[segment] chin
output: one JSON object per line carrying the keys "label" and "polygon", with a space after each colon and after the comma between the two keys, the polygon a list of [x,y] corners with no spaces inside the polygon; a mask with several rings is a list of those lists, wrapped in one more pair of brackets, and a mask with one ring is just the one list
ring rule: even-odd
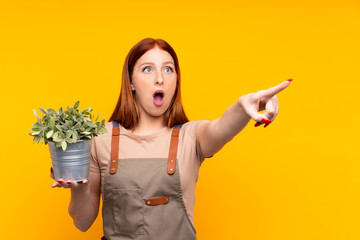
{"label": "chin", "polygon": [[157,117],[163,117],[167,109],[167,108],[162,109],[161,107],[159,110],[158,108],[158,110],[151,113],[150,114],[151,116],[159,118]]}
{"label": "chin", "polygon": [[153,116],[156,117],[163,117],[166,111],[157,111],[159,112],[155,112]]}

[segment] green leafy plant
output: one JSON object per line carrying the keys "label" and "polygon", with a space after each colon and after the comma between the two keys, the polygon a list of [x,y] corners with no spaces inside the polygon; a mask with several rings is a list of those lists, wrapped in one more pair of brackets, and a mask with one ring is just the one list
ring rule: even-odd
{"label": "green leafy plant", "polygon": [[74,106],[75,107],[68,106],[66,111],[63,111],[62,106],[58,112],[52,109],[46,110],[40,107],[39,108],[44,115],[40,118],[35,109],[33,111],[38,120],[34,124],[29,135],[34,136],[33,143],[37,142],[37,143],[41,142],[47,144],[49,140],[56,142],[56,147],[61,147],[65,151],[68,143],[73,143],[83,139],[91,139],[96,136],[107,132],[105,125],[105,119],[98,122],[99,113],[94,123],[93,120],[94,116],[90,114],[93,110],[89,107],[83,112],[79,107],[79,101],[77,101]]}

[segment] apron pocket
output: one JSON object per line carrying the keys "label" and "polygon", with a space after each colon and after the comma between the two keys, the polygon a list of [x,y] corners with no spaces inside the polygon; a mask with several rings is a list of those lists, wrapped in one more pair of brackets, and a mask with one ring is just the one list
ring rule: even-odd
{"label": "apron pocket", "polygon": [[112,195],[113,199],[114,228],[115,232],[119,234],[136,234],[140,235],[144,234],[144,203],[142,199],[142,190],[139,188],[127,188],[125,189],[112,189],[113,194]]}

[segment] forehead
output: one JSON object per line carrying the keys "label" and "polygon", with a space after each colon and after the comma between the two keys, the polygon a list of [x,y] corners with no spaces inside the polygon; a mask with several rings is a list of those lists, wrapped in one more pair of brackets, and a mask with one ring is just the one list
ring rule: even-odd
{"label": "forehead", "polygon": [[151,49],[146,52],[138,59],[137,64],[141,64],[144,62],[153,62],[156,64],[162,64],[163,62],[167,62],[169,61],[173,63],[174,63],[172,56],[166,51],[156,46],[152,49]]}

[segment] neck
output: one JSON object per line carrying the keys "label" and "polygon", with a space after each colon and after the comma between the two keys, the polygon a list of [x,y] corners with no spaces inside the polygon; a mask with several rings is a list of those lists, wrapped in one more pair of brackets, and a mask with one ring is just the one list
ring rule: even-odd
{"label": "neck", "polygon": [[158,131],[162,129],[167,126],[163,123],[163,116],[155,118],[153,118],[141,117],[138,124],[134,130],[133,129],[132,133],[140,135],[147,135]]}

